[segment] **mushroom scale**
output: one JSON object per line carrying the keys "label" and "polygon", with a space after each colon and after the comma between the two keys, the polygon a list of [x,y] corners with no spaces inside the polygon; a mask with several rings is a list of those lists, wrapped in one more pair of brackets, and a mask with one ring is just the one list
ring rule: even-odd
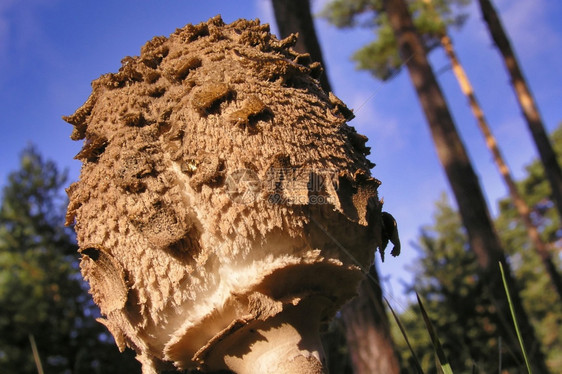
{"label": "mushroom scale", "polygon": [[172,368],[206,371],[230,370],[238,373],[323,372],[323,352],[317,335],[344,302],[352,297],[381,240],[381,203],[377,196],[378,181],[371,176],[366,139],[345,123],[354,115],[337,97],[322,90],[317,80],[320,66],[292,50],[296,37],[277,40],[260,21],[239,20],[227,25],[217,16],[202,24],[185,26],[168,37],[155,37],[142,47],[140,56],[124,58],[119,72],[102,76],[92,83],[93,90],[85,104],[65,120],[75,127],[71,139],[84,141],[84,147],[77,156],[83,163],[79,181],[67,188],[70,201],[66,224],[74,224],[82,257],[81,270],[102,313],[100,321],[111,331],[120,349],[134,348],[146,374]]}

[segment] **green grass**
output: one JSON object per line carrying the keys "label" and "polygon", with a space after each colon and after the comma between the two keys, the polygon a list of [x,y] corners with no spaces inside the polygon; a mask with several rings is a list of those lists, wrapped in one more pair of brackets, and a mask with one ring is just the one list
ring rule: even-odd
{"label": "green grass", "polygon": [[434,350],[436,354],[442,373],[447,374],[453,374],[449,361],[444,352],[441,344],[431,322],[423,304],[418,294],[416,293],[417,300],[428,332],[431,338]]}
{"label": "green grass", "polygon": [[[425,325],[427,331],[431,339],[436,358],[438,362],[438,370],[444,374],[453,374],[450,363],[443,349],[439,339],[431,322],[421,299],[417,293],[416,294],[418,303]],[[515,329],[523,355],[528,373],[532,374],[531,368],[527,354],[517,321],[516,315],[511,298],[509,287],[506,280],[503,265],[499,263],[503,283]],[[398,316],[386,298],[384,299],[388,306],[412,355],[414,365],[417,373],[422,374],[424,373],[422,366],[411,344],[406,331]],[[476,373],[477,369],[474,364],[471,372]],[[501,355],[499,363],[501,371]]]}
{"label": "green grass", "polygon": [[[439,340],[423,304],[418,294],[416,293],[418,302],[426,327],[432,341],[436,357],[439,363],[438,367],[439,367],[441,373],[446,374],[454,374],[448,360],[444,352],[441,344]],[[411,345],[405,329],[398,316],[395,312],[386,298],[384,298],[399,328],[412,355],[414,365],[418,374],[423,374],[424,372],[420,362],[412,346]]]}
{"label": "green grass", "polygon": [[528,373],[532,374],[532,372],[522,337],[519,328],[513,304],[511,299],[509,287],[506,280],[504,271],[502,263],[500,261],[499,265],[503,283],[504,287],[507,297],[510,309],[511,314],[519,342],[524,358]]}
{"label": "green grass", "polygon": [[384,298],[384,299],[388,306],[401,332],[412,355],[414,364],[418,374],[424,374],[424,371],[423,371],[420,363],[411,345],[404,327],[400,320],[398,316],[395,312],[386,298]]}

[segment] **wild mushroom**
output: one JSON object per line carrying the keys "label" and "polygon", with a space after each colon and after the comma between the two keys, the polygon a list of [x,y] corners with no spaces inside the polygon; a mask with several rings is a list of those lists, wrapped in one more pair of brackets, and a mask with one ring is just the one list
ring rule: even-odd
{"label": "wild mushroom", "polygon": [[155,37],[141,49],[140,57],[125,57],[118,73],[104,75],[93,82],[93,92],[85,104],[65,120],[75,126],[71,138],[86,143],[77,157],[83,162],[80,180],[70,186],[67,224],[75,224],[81,256],[81,270],[102,313],[100,321],[111,331],[120,349],[134,348],[146,374],[172,368],[212,371],[229,370],[239,373],[322,373],[324,360],[318,331],[344,302],[352,297],[381,240],[381,205],[377,196],[378,181],[370,176],[365,139],[345,123],[354,115],[337,97],[323,92],[316,79],[322,68],[291,49],[296,37],[278,40],[258,21],[239,20],[227,25],[217,16],[207,22],[178,29],[169,38]]}

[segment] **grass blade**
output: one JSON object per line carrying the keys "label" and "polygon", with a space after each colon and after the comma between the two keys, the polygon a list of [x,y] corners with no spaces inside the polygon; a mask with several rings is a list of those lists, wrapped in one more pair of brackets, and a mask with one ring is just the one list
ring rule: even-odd
{"label": "grass blade", "polygon": [[532,372],[522,337],[520,332],[515,313],[510,294],[509,287],[506,280],[503,266],[501,262],[499,262],[499,265],[501,273],[502,279],[510,310],[516,332],[526,365],[528,373],[532,374]]}
{"label": "grass blade", "polygon": [[448,360],[443,350],[440,342],[435,332],[432,324],[428,316],[421,300],[418,294],[416,293],[417,300],[425,323],[433,344],[435,352],[439,361],[441,369],[444,374],[454,374]]}
{"label": "grass blade", "polygon": [[31,346],[33,355],[35,362],[38,374],[44,374],[39,354],[35,340],[33,335],[29,334],[28,336],[30,341]]}
{"label": "grass blade", "polygon": [[397,315],[386,298],[384,298],[384,299],[388,306],[401,332],[403,336],[412,355],[414,364],[418,374],[424,374],[423,369],[422,371],[421,365],[410,343],[408,338],[404,327],[399,319]]}

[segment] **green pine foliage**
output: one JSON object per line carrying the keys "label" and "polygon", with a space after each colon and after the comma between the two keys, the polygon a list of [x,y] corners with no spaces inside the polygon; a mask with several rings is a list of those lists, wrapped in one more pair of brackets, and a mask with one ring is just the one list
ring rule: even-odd
{"label": "green pine foliage", "polygon": [[37,373],[31,349],[30,334],[35,340],[45,373],[102,373],[139,372],[140,368],[129,352],[126,356],[120,354],[105,329],[95,321],[96,310],[79,275],[77,247],[71,230],[63,226],[66,202],[62,188],[66,183],[66,173],[61,173],[52,161],[45,161],[31,145],[22,152],[20,169],[10,174],[2,192],[0,213],[0,373]]}
{"label": "green pine foliage", "polygon": [[[357,69],[369,71],[376,78],[382,80],[390,79],[400,72],[404,62],[398,51],[396,40],[386,15],[382,10],[382,0],[332,0],[325,7],[320,15],[339,28],[364,27],[372,29],[375,34],[375,39],[355,52],[352,57]],[[456,27],[461,26],[467,16],[461,9],[470,3],[470,0],[410,0],[408,2],[414,23],[428,50],[432,49],[439,45],[439,39],[446,31],[447,27],[452,26]]]}

